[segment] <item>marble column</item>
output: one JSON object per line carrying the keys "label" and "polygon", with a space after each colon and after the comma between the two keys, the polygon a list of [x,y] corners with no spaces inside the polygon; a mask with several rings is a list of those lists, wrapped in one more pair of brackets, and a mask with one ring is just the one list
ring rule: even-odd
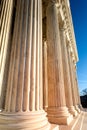
{"label": "marble column", "polygon": [[48,111],[47,109],[48,117],[49,121],[53,123],[64,124],[68,124],[70,123],[72,119],[72,115],[68,112],[68,108],[66,107],[65,94],[64,88],[63,73],[63,65],[62,60],[60,40],[58,20],[58,10],[56,6],[56,2],[51,0],[48,4],[47,11],[47,61],[48,77]]}
{"label": "marble column", "polygon": [[42,74],[43,76],[42,69],[42,1],[40,0],[17,0],[17,4],[14,29],[12,45],[9,69],[8,81],[6,94],[5,99],[5,109],[0,114],[0,129],[7,130],[17,130],[22,129],[27,130],[25,129],[32,130],[48,130],[50,129],[50,125],[47,120],[45,111],[43,109],[43,89]]}
{"label": "marble column", "polygon": [[2,68],[4,64],[4,61],[5,57],[4,59],[6,52],[7,44],[6,43],[8,42],[8,38],[10,23],[10,19],[12,11],[12,9],[13,1],[8,0],[8,1],[3,0],[3,2],[1,1],[2,6],[1,15],[0,22],[1,26],[0,35],[0,74],[3,69]]}
{"label": "marble column", "polygon": [[75,69],[76,81],[77,90],[78,100],[78,105],[81,105],[80,96],[78,83],[77,76],[77,68],[75,64]]}
{"label": "marble column", "polygon": [[3,0],[1,0],[0,7],[0,109],[2,109],[2,107],[4,99],[5,89],[6,89],[5,85],[2,84],[5,84],[5,77],[7,76],[3,76],[6,74],[6,69],[8,68],[6,68],[8,63],[6,63],[6,59],[8,56],[7,57],[8,51],[9,46],[8,48],[9,44],[10,46],[9,42],[9,38],[11,27],[11,22],[12,24],[11,20],[12,18],[13,4],[13,0],[7,0],[9,1]]}
{"label": "marble column", "polygon": [[78,85],[77,76],[77,72],[76,74],[76,83],[77,89],[78,101],[78,107],[82,110],[83,109],[81,103],[79,90]]}
{"label": "marble column", "polygon": [[44,94],[43,99],[43,104],[45,111],[47,111],[48,103],[48,82],[47,69],[47,43],[45,40],[43,43],[43,96]]}
{"label": "marble column", "polygon": [[[70,74],[71,82],[72,93],[73,101],[73,105],[76,111],[77,111],[76,108],[77,101],[76,101],[75,88],[75,84],[73,72],[72,59],[71,47],[69,43],[67,46],[68,57],[69,61]],[[78,112],[76,112],[76,117],[78,114]]]}
{"label": "marble column", "polygon": [[69,58],[68,60],[67,47],[66,43],[65,28],[63,27],[60,28],[61,43],[62,53],[63,67],[63,71],[64,81],[65,95],[66,101],[66,105],[68,108],[70,113],[74,116],[76,116],[76,112],[73,105],[72,93],[71,86],[70,76],[69,67],[69,60],[68,62]]}
{"label": "marble column", "polygon": [[78,94],[76,81],[76,77],[75,64],[75,59],[73,55],[72,56],[72,71],[73,69],[72,73],[73,71],[73,76],[74,88],[75,95],[76,101],[75,107],[78,113],[80,113],[80,109],[78,107]]}

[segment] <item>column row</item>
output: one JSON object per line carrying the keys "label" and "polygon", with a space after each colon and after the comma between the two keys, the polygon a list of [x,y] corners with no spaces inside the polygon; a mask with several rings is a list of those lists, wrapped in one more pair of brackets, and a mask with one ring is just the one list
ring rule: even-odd
{"label": "column row", "polygon": [[77,88],[75,78],[74,68],[73,63],[73,59],[70,44],[71,44],[69,40],[69,44],[67,41],[67,38],[65,33],[64,22],[63,20],[61,24],[59,22],[59,14],[57,6],[56,1],[49,1],[47,8],[47,14],[46,12],[47,20],[47,62],[48,88],[48,110],[47,108],[48,117],[49,121],[53,123],[64,124],[68,124],[72,121],[73,117],[73,116],[77,116],[80,111],[77,105],[78,103]]}

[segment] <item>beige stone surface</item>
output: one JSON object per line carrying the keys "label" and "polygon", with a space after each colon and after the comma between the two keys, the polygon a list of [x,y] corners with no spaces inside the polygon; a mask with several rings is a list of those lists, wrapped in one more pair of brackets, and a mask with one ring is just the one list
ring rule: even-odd
{"label": "beige stone surface", "polygon": [[67,46],[67,50],[69,62],[69,70],[71,82],[71,88],[72,92],[73,106],[75,114],[76,117],[78,114],[78,113],[75,106],[77,105],[77,103],[75,93],[75,88],[74,90],[75,84],[74,78],[73,75],[74,77],[73,72],[72,60],[70,48],[69,43]]}
{"label": "beige stone surface", "polygon": [[11,51],[10,56],[9,70],[7,87],[6,91],[4,109],[0,114],[0,129],[7,130],[12,130],[26,129],[33,130],[35,129],[40,130],[44,130],[44,129],[48,130],[50,129],[50,125],[46,116],[46,114],[44,110],[43,109],[43,83],[42,62],[42,12],[42,4],[41,0],[33,0],[35,1],[27,0],[21,0],[17,1],[16,13],[14,27],[12,43]]}
{"label": "beige stone surface", "polygon": [[[7,52],[11,50],[9,50],[10,42],[11,38],[9,38],[11,30],[12,16],[13,4],[13,0],[10,1],[12,2],[8,1],[5,2],[5,0],[2,1],[4,2],[1,2],[2,6],[0,5],[2,8],[0,12],[0,108],[2,108],[4,103],[4,99],[5,100],[3,96],[1,95],[5,95],[5,91],[6,87],[5,85],[6,85],[8,66],[7,60],[9,60],[9,52]],[[8,42],[9,40],[9,44]],[[6,72],[6,76],[5,74]]]}
{"label": "beige stone surface", "polygon": [[43,43],[43,96],[44,94],[43,99],[43,106],[45,110],[46,111],[47,111],[48,103],[48,80],[47,67],[47,43],[45,40]]}
{"label": "beige stone surface", "polygon": [[65,33],[65,29],[64,24],[61,28],[60,26],[60,33],[61,41],[62,55],[63,66],[63,70],[64,84],[65,91],[66,105],[68,108],[70,113],[74,116],[76,115],[76,113],[73,106],[73,101],[71,83],[70,79],[69,66],[69,58],[68,60],[69,56],[68,58],[67,48],[66,37]]}
{"label": "beige stone surface", "polygon": [[59,126],[54,124],[51,124],[51,126],[50,130],[59,130]]}
{"label": "beige stone surface", "polygon": [[59,130],[86,130],[87,128],[87,113],[83,111],[82,111],[80,115],[79,116],[74,118],[75,119],[71,122],[72,123],[67,126],[63,125],[59,126]]}
{"label": "beige stone surface", "polygon": [[80,130],[86,130],[87,128],[87,112],[85,112],[82,118]]}
{"label": "beige stone surface", "polygon": [[47,51],[47,61],[48,77],[48,111],[47,109],[48,116],[48,120],[52,123],[57,123],[59,124],[64,122],[66,124],[70,123],[70,122],[72,119],[72,117],[69,112],[66,106],[65,91],[64,87],[63,72],[63,68],[62,55],[61,44],[60,37],[59,24],[58,26],[59,21],[57,11],[56,3],[54,2],[50,2],[48,3],[47,12]]}
{"label": "beige stone surface", "polygon": [[[79,107],[81,104],[79,95],[77,78],[76,71],[76,64],[78,60],[77,48],[76,47],[74,32],[70,10],[69,1],[65,0],[17,0],[17,2],[12,0],[1,0],[0,6],[1,8],[1,15],[0,20],[1,24],[0,41],[0,107],[1,111],[0,112],[0,130],[86,130],[86,118],[87,114],[80,111]],[[43,23],[43,28],[41,27]],[[5,82],[3,85],[3,81]]]}
{"label": "beige stone surface", "polygon": [[67,126],[65,125],[60,125],[59,130],[83,130],[81,128],[82,122],[83,124],[82,119],[84,115],[83,112],[77,117],[74,117],[73,121],[68,125]]}

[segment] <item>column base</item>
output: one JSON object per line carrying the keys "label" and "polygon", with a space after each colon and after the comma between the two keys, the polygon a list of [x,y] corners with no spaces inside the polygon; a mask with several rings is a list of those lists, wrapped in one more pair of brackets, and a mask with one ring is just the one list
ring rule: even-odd
{"label": "column base", "polygon": [[49,123],[46,117],[46,113],[42,110],[40,111],[24,112],[9,113],[5,113],[5,112],[0,113],[0,130],[50,130],[50,128],[51,128]]}
{"label": "column base", "polygon": [[51,126],[50,130],[59,130],[59,126],[54,124],[51,124]]}
{"label": "column base", "polygon": [[78,105],[78,106],[80,110],[83,110],[83,108],[81,104]]}
{"label": "column base", "polygon": [[79,114],[81,111],[78,106],[77,104],[75,107],[75,109],[76,109]]}
{"label": "column base", "polygon": [[47,108],[49,107],[43,107],[44,111],[47,112]]}
{"label": "column base", "polygon": [[75,106],[72,106],[68,108],[69,112],[75,117],[79,114],[77,112],[74,107]]}
{"label": "column base", "polygon": [[73,116],[68,112],[68,108],[66,107],[57,107],[55,108],[48,108],[47,113],[48,111],[48,118],[49,122],[56,124],[62,125],[66,125],[70,124],[73,119]]}

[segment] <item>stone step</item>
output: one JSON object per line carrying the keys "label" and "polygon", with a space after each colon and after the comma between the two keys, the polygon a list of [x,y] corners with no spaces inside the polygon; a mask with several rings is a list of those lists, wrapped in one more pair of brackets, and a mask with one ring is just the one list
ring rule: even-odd
{"label": "stone step", "polygon": [[82,127],[85,114],[83,111],[78,121],[74,127],[73,130],[82,130]]}
{"label": "stone step", "polygon": [[83,121],[81,122],[83,122],[80,130],[87,130],[87,112],[86,110],[84,117],[83,116]]}
{"label": "stone step", "polygon": [[78,117],[75,117],[72,122],[68,125],[61,125],[59,126],[59,130],[82,130],[80,129],[83,115],[84,115],[82,111],[81,114],[78,115]]}

